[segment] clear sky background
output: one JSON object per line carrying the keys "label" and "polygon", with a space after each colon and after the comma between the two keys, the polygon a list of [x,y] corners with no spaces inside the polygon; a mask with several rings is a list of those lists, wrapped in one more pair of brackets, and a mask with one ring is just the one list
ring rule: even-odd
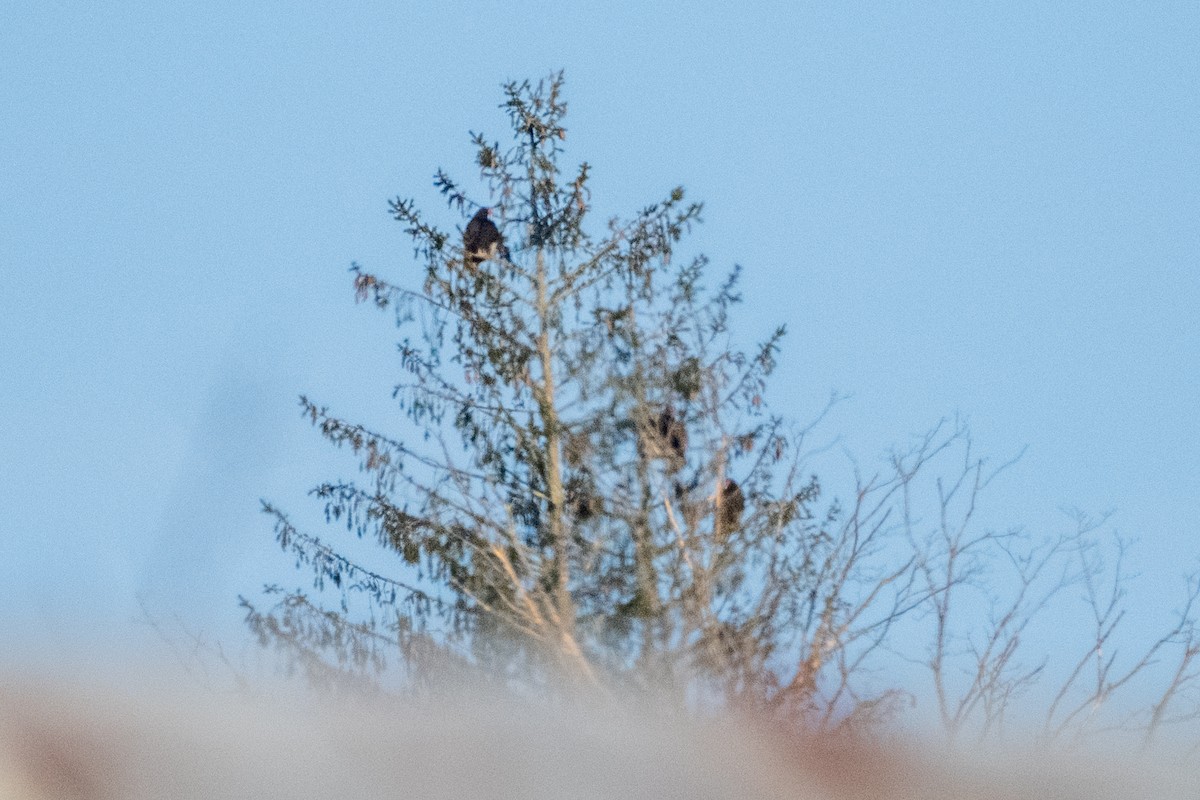
{"label": "clear sky background", "polygon": [[821,429],[866,462],[950,414],[969,416],[980,450],[1003,458],[1030,449],[989,497],[987,520],[1047,531],[1066,524],[1060,506],[1115,512],[1113,526],[1137,539],[1135,603],[1148,618],[1175,605],[1180,574],[1196,564],[1200,498],[1200,4],[1180,3],[565,3],[522,0],[502,3],[0,3],[0,634],[9,657],[76,659],[80,642],[120,650],[139,637],[137,597],[236,647],[243,635],[235,599],[269,581],[305,584],[277,548],[257,500],[265,496],[307,521],[318,517],[306,488],[353,470],[298,417],[301,391],[351,417],[385,427],[405,424],[388,397],[397,372],[391,320],[354,303],[347,269],[352,259],[401,283],[421,280],[407,240],[385,209],[389,196],[414,196],[444,226],[458,224],[430,185],[436,166],[473,181],[469,129],[506,137],[500,82],[567,70],[569,160],[594,164],[594,200],[604,212],[631,212],[681,184],[706,203],[705,224],[690,242],[720,269],[743,264],[747,305],[736,332],[747,345],[781,321],[790,326],[773,401],[801,420],[815,415],[833,390],[852,395]]}

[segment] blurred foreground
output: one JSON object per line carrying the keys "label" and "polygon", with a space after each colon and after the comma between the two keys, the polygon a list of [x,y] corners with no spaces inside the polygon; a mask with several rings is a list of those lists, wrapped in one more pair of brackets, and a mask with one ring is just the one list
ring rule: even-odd
{"label": "blurred foreground", "polygon": [[0,687],[0,800],[97,798],[353,798],[400,797],[416,799],[477,798],[536,800],[540,798],[784,798],[968,800],[975,798],[1178,798],[1198,796],[1197,771],[1138,756],[991,754],[949,752],[935,746],[795,737],[747,720],[696,720],[646,704],[553,704],[480,695],[440,704],[375,699],[247,698],[235,695],[179,694],[57,685],[9,676]]}

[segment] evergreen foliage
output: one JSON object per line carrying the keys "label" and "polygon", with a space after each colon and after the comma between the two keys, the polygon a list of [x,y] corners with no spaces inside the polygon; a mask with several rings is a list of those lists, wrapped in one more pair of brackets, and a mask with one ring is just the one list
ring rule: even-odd
{"label": "evergreen foliage", "polygon": [[[713,283],[705,257],[687,254],[684,241],[703,210],[678,187],[625,219],[594,219],[587,164],[566,168],[563,78],[503,86],[511,137],[507,144],[472,135],[483,197],[439,169],[434,184],[467,231],[440,228],[408,198],[389,203],[425,273],[421,287],[391,281],[354,265],[355,298],[395,314],[403,373],[392,392],[409,423],[397,431],[370,430],[305,397],[302,412],[325,439],[357,456],[360,478],[315,487],[328,520],[381,547],[387,568],[369,569],[329,541],[298,529],[280,509],[266,503],[280,545],[313,575],[312,591],[268,588],[268,608],[243,599],[248,624],[264,644],[279,646],[313,681],[378,684],[391,666],[403,687],[417,691],[453,674],[536,690],[557,686],[656,690],[687,703],[762,709],[821,728],[887,717],[910,694],[878,672],[880,653],[925,667],[946,730],[998,725],[1012,701],[1042,676],[1046,660],[1021,661],[1028,628],[1065,586],[1084,584],[1096,615],[1096,639],[1069,673],[1047,717],[1047,730],[1069,730],[1129,679],[1106,683],[1117,669],[1101,648],[1118,622],[1124,577],[1089,539],[1099,523],[1081,517],[1075,532],[1042,538],[973,529],[977,498],[997,471],[973,455],[965,427],[940,425],[873,474],[860,474],[844,501],[827,500],[807,465],[809,431],[770,411],[765,392],[785,332],[782,327],[747,353],[732,346],[728,327],[739,302],[737,267]],[[1196,675],[1188,669],[1197,653],[1190,603],[1200,592],[1195,580],[1177,623],[1133,669],[1137,675],[1166,647],[1182,646],[1180,671],[1152,710],[1151,734]],[[951,460],[953,473],[924,498],[914,487],[934,459]],[[1078,677],[1093,656],[1101,678],[1091,690]],[[1111,580],[1111,603],[1094,588]]]}

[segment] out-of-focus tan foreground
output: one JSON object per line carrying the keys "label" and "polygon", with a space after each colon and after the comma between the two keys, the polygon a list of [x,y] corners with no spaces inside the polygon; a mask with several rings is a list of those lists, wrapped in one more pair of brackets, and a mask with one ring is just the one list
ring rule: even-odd
{"label": "out-of-focus tan foreground", "polygon": [[363,700],[259,699],[67,688],[13,678],[0,688],[0,799],[44,800],[106,799],[359,798],[538,800],[669,798],[702,799],[807,798],[837,800],[1113,799],[1143,800],[1200,796],[1197,769],[1136,757],[990,754],[961,749],[955,755],[935,746],[796,737],[745,721],[688,719],[646,705],[547,704],[477,696],[442,705]]}

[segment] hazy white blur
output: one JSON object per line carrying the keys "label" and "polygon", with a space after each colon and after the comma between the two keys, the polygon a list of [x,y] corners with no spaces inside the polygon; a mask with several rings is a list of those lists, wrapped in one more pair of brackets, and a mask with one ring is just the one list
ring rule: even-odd
{"label": "hazy white blur", "polygon": [[527,698],[522,701],[470,693],[434,704],[348,697],[319,699],[300,693],[241,694],[172,692],[50,683],[8,675],[0,692],[0,796],[3,800],[291,798],[492,798],[499,800],[634,798],[783,798],[971,800],[975,798],[1179,798],[1196,796],[1196,770],[1179,761],[1139,754],[1059,753],[950,751],[932,743],[886,736],[868,743],[829,737],[808,740],[750,720],[687,718],[643,700],[551,704]]}

